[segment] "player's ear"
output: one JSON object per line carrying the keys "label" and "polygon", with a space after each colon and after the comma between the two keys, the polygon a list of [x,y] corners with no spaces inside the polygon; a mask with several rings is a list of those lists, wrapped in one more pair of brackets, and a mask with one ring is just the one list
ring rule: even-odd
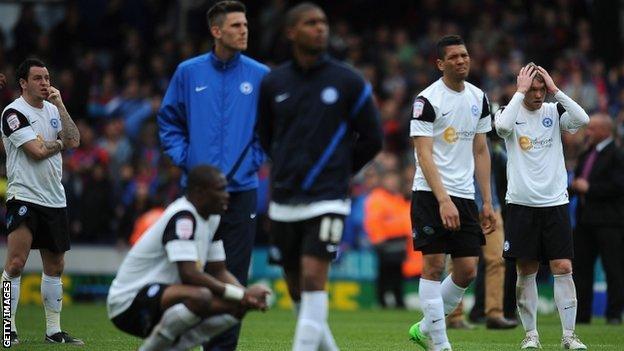
{"label": "player's ear", "polygon": [[436,64],[439,70],[443,72],[444,70],[443,60],[439,59],[436,59]]}
{"label": "player's ear", "polygon": [[214,25],[210,27],[210,31],[212,36],[216,39],[220,39],[221,37],[221,31],[219,26],[215,25]]}

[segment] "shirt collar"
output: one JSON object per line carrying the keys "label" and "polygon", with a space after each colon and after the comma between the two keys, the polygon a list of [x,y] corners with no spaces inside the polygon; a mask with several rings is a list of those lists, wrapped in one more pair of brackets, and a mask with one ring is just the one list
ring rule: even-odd
{"label": "shirt collar", "polygon": [[596,149],[599,153],[600,152],[613,141],[613,138],[611,137],[608,138],[602,141],[596,145]]}
{"label": "shirt collar", "polygon": [[305,73],[308,72],[314,71],[323,66],[328,62],[329,62],[330,58],[329,54],[325,53],[324,53],[320,55],[318,60],[313,64],[309,67],[305,68],[299,65],[297,61],[293,59],[293,65],[297,70]]}
{"label": "shirt collar", "polygon": [[215,55],[214,50],[209,52],[209,57],[210,61],[215,68],[221,70],[226,70],[236,66],[240,61],[241,54],[238,52],[229,60],[228,61],[224,61],[219,58]]}

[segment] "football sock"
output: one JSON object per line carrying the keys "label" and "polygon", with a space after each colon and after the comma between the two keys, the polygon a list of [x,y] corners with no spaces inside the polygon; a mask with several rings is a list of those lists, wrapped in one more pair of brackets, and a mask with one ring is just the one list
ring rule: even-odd
{"label": "football sock", "polygon": [[301,304],[295,334],[293,346],[293,351],[317,351],[323,337],[325,325],[327,324],[328,306],[328,295],[326,291],[304,291],[302,294]]}
{"label": "football sock", "polygon": [[419,286],[419,294],[421,301],[424,316],[422,324],[421,322],[422,331],[430,336],[433,342],[436,347],[442,345],[448,344],[448,338],[446,332],[446,328],[444,312],[444,303],[441,294],[440,282],[421,278]]}
{"label": "football sock", "polygon": [[562,326],[564,336],[570,336],[574,333],[577,308],[577,303],[575,285],[572,277],[572,273],[567,273],[569,274],[554,275],[554,298],[559,314]]}
{"label": "football sock", "polygon": [[11,283],[11,331],[17,331],[16,327],[15,318],[16,313],[18,305],[20,294],[20,288],[21,276],[14,277],[10,277],[6,271],[2,271],[2,281],[10,281]]}
{"label": "football sock", "polygon": [[177,343],[170,350],[188,350],[194,347],[207,342],[211,339],[229,329],[241,321],[230,314],[221,314],[204,319],[196,326],[184,332]]}
{"label": "football sock", "polygon": [[61,331],[60,319],[60,315],[62,308],[63,291],[61,277],[49,276],[42,272],[41,285],[41,295],[43,302],[45,312],[46,324],[46,335],[50,336]]}
{"label": "football sock", "polygon": [[447,315],[454,311],[463,298],[466,288],[462,288],[458,286],[453,282],[452,277],[452,273],[444,279],[440,285],[441,293],[442,298],[444,303],[444,314]]}
{"label": "football sock", "polygon": [[[323,333],[319,347],[319,351],[335,351],[339,350],[339,349],[332,334],[327,321],[323,326]],[[301,305],[300,301],[294,301],[293,304],[293,309],[297,318],[300,310],[300,305]]]}
{"label": "football sock", "polygon": [[168,349],[173,343],[177,337],[200,322],[201,318],[191,311],[183,303],[179,303],[172,306],[165,311],[159,322],[154,328],[149,336],[144,341],[139,350],[144,351],[161,350]]}
{"label": "football sock", "polygon": [[536,279],[537,273],[522,276],[518,273],[516,287],[517,305],[519,314],[524,328],[528,336],[530,331],[536,331],[536,321],[538,298]]}

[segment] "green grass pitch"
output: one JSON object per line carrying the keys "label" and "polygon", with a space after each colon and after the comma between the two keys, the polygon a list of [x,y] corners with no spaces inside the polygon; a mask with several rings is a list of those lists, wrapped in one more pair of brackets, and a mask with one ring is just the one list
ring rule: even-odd
{"label": "green grass pitch", "polygon": [[[33,305],[19,306],[17,321],[21,344],[12,348],[18,350],[86,350],[109,351],[136,350],[141,341],[117,330],[107,319],[105,306],[101,304],[75,304],[65,307],[62,316],[63,328],[86,342],[84,347],[45,344],[43,338],[45,325],[42,307]],[[341,350],[369,350],[382,351],[420,350],[420,348],[408,341],[407,330],[412,323],[420,318],[420,312],[371,310],[352,312],[330,311],[330,324],[338,344]],[[245,319],[238,349],[244,351],[257,350],[284,351],[290,350],[295,321],[291,311],[275,309],[264,314],[258,313],[249,313]],[[449,336],[455,351],[517,350],[524,333],[520,327],[510,331],[490,331],[481,326],[474,331],[450,331]],[[624,350],[624,326],[606,326],[603,319],[596,319],[591,326],[579,326],[576,331],[591,350]],[[538,325],[544,350],[559,350],[561,327],[557,315],[550,315],[538,317]]]}

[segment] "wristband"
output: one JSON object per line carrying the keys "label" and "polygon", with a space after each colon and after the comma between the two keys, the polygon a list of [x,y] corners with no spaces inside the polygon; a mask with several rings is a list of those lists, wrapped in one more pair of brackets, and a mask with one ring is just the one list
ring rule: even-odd
{"label": "wristband", "polygon": [[64,149],[64,144],[62,140],[58,139],[54,140],[60,145],[61,149],[62,152]]}
{"label": "wristband", "polygon": [[245,293],[244,289],[238,286],[230,284],[225,284],[225,289],[223,295],[224,299],[239,301],[243,299]]}

